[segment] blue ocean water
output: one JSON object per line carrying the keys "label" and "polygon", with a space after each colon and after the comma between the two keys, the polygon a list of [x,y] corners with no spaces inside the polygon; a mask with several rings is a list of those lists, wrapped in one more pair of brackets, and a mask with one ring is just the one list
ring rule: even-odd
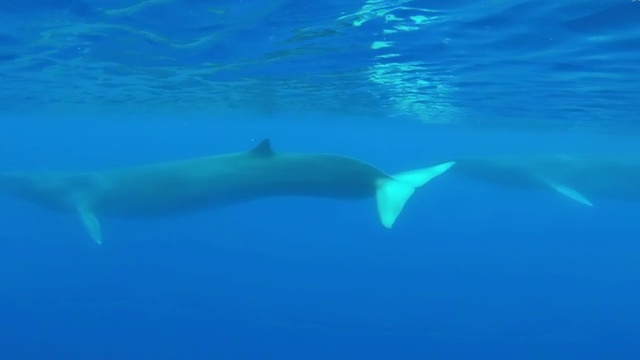
{"label": "blue ocean water", "polygon": [[[118,0],[28,0],[0,2],[0,173],[18,170],[88,170],[136,165],[248,150],[269,137],[275,151],[329,153],[357,157],[393,174],[463,156],[565,153],[640,153],[637,119],[640,90],[640,2],[628,0],[576,1],[421,1],[399,0],[292,1]],[[100,218],[105,243],[93,243],[76,215],[51,212],[8,195],[0,197],[0,356],[4,359],[140,359],[426,359],[637,359],[640,355],[638,201],[585,195],[596,204],[591,209],[552,192],[523,190],[444,174],[416,192],[391,230],[380,226],[374,199],[351,201],[304,198],[273,198],[181,216],[152,219]]]}

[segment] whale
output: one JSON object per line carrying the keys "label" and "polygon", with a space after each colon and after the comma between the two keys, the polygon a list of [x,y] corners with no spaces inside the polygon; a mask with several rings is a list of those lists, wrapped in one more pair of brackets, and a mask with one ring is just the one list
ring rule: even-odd
{"label": "whale", "polygon": [[488,156],[484,157],[476,156],[454,158],[455,165],[452,169],[450,174],[505,187],[534,190],[552,191],[585,206],[593,207],[595,199],[640,200],[640,155],[628,154],[577,154],[552,153],[548,154]]}
{"label": "whale", "polygon": [[380,223],[385,227],[391,229],[406,203],[416,190],[450,169],[456,163],[451,161],[390,175],[367,163],[350,157],[328,154],[275,152],[269,139],[265,139],[248,151],[136,166],[88,171],[21,171],[0,173],[0,193],[17,197],[52,211],[77,214],[95,243],[102,244],[103,238],[99,219],[104,216],[139,218],[173,215],[232,205],[267,197],[290,196],[342,199],[354,199],[375,198]]}

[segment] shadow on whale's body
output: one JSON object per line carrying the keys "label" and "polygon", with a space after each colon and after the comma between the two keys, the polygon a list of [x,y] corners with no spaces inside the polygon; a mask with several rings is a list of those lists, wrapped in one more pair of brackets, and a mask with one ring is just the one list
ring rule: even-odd
{"label": "shadow on whale's body", "polygon": [[225,206],[263,197],[276,196],[301,196],[345,199],[376,198],[380,221],[386,228],[391,228],[408,200],[415,190],[454,166],[454,162],[447,162],[430,167],[389,175],[374,167],[356,159],[335,155],[273,152],[267,138],[250,151],[135,167],[91,172],[21,172],[0,174],[0,193],[13,195],[55,211],[77,213],[94,241],[101,244],[102,238],[98,216],[146,217],[191,212],[206,208]]}
{"label": "shadow on whale's body", "polygon": [[613,198],[627,200],[640,200],[640,156],[622,155],[610,155],[576,156],[560,154],[550,155],[486,157],[477,157],[459,158],[455,160],[456,165],[450,172],[472,179],[507,187],[524,188],[539,190],[552,190],[566,197],[584,205],[593,206],[592,197]]}

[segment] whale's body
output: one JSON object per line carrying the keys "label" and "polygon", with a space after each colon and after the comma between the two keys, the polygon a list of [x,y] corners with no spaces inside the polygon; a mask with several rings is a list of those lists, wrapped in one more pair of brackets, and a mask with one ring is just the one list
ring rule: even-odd
{"label": "whale's body", "polygon": [[479,157],[459,158],[455,160],[456,166],[452,169],[452,173],[479,180],[503,186],[533,189],[552,189],[569,198],[585,205],[592,206],[592,198],[604,197],[628,200],[640,200],[640,156],[630,155],[580,155],[551,154],[547,155],[525,156]]}
{"label": "whale's body", "polygon": [[258,198],[273,196],[302,196],[345,199],[376,197],[380,220],[385,227],[391,228],[406,202],[417,188],[449,169],[455,163],[449,162],[392,176],[364,162],[347,157],[333,155],[294,153],[281,153],[272,151],[269,140],[265,140],[251,151],[136,167],[88,172],[9,173],[0,175],[0,192],[11,194],[55,211],[78,213],[93,239],[100,244],[102,240],[98,216],[148,217],[191,212],[203,209],[235,204]]}

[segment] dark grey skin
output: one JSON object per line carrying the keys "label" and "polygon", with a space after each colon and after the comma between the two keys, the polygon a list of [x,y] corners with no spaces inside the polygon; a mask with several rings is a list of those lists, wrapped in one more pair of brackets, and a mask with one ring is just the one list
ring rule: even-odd
{"label": "dark grey skin", "polygon": [[456,165],[451,171],[455,174],[503,186],[532,189],[552,189],[568,197],[585,205],[592,206],[591,198],[604,197],[631,200],[640,200],[640,156],[615,154],[607,155],[581,155],[549,154],[551,155],[487,157],[462,158],[456,159]]}
{"label": "dark grey skin", "polygon": [[348,157],[320,154],[280,153],[272,151],[269,140],[265,140],[249,152],[206,157],[174,162],[111,170],[88,172],[9,173],[0,175],[0,191],[32,202],[54,211],[79,213],[93,239],[98,243],[103,242],[97,215],[133,217],[148,217],[192,212],[208,208],[231,205],[259,198],[277,196],[300,196],[345,199],[357,199],[376,197],[381,223],[390,229],[406,202],[417,188],[449,169],[455,163],[449,162],[431,167],[405,172],[392,176],[364,162]]}

